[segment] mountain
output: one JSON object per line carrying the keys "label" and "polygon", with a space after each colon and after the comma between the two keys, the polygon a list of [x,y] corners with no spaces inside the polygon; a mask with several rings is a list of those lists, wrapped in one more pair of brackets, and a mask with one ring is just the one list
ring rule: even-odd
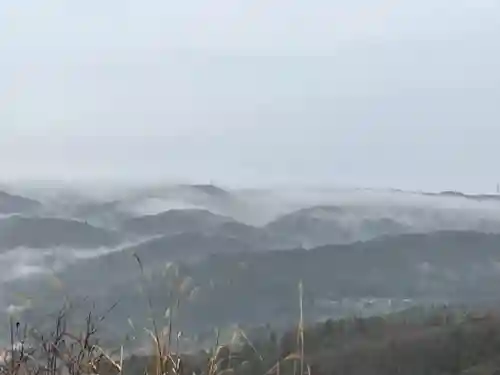
{"label": "mountain", "polygon": [[214,214],[207,210],[195,209],[190,209],[180,210],[174,209],[154,215],[148,215],[134,218],[124,221],[121,227],[122,231],[133,234],[145,236],[158,235],[169,235],[178,234],[186,232],[200,232],[209,231],[221,225],[235,221],[229,217]]}
{"label": "mountain", "polygon": [[236,239],[249,245],[256,247],[268,249],[280,249],[291,248],[299,246],[299,242],[287,236],[276,233],[264,227],[257,227],[234,221],[221,224],[221,225],[214,228],[210,233]]}
{"label": "mountain", "polygon": [[460,206],[448,201],[440,205],[428,206],[410,202],[406,204],[371,204],[323,206],[316,206],[304,208],[281,216],[268,224],[264,227],[271,232],[297,241],[307,248],[331,244],[342,244],[368,240],[387,235],[394,236],[413,233],[431,233],[437,231],[474,231],[488,233],[500,233],[500,217],[497,210],[492,207],[470,206]]}
{"label": "mountain", "polygon": [[279,233],[275,233],[267,228],[257,227],[238,222],[230,217],[214,214],[206,210],[192,209],[186,209],[184,210],[171,210],[155,215],[150,215],[133,218],[125,220],[121,226],[122,232],[139,236],[170,236],[184,234],[188,234],[187,237],[192,237],[198,234],[205,236],[215,238],[226,238],[227,240],[234,239],[237,243],[245,244],[250,247],[256,247],[269,249],[286,248],[297,246],[299,242],[291,240],[286,236]]}
{"label": "mountain", "polygon": [[[164,236],[155,238],[105,254],[101,256],[80,262],[77,267],[71,267],[70,272],[62,271],[62,277],[68,285],[79,285],[80,290],[85,290],[84,285],[105,285],[108,289],[113,285],[127,283],[137,283],[140,272],[137,256],[145,272],[149,273],[164,269],[166,265],[175,262],[202,262],[206,259],[216,254],[236,254],[249,252],[262,251],[262,249],[250,245],[233,238],[216,235],[206,235],[199,233],[183,233],[178,235]],[[88,274],[94,274],[98,276],[88,280]]]}
{"label": "mountain", "polygon": [[[483,304],[498,298],[498,285],[500,281],[500,235],[471,232],[454,232],[448,231],[426,234],[409,234],[341,245],[329,245],[308,250],[298,249],[266,251],[243,244],[234,239],[190,234],[167,236],[69,266],[56,274],[68,293],[77,298],[87,297],[103,310],[113,302],[120,301],[108,320],[118,331],[126,329],[130,317],[136,325],[143,326],[148,315],[145,302],[148,295],[160,318],[172,301],[168,294],[180,283],[187,285],[182,296],[182,320],[179,324],[184,331],[194,333],[230,325],[236,322],[250,326],[266,322],[285,327],[296,322],[298,285],[301,280],[304,286],[304,307],[307,321],[313,322],[324,318],[357,315],[378,315],[407,308],[416,304],[455,303],[473,305]],[[36,296],[39,304],[52,306],[62,297],[55,292],[41,288],[39,284],[18,281],[7,286],[4,292]],[[143,274],[133,253],[139,254],[143,267]]]}
{"label": "mountain", "polygon": [[78,204],[76,206],[72,207],[69,213],[71,217],[88,222],[100,227],[112,228],[119,227],[123,221],[130,218],[130,215],[122,211],[120,206],[121,202],[118,200],[113,200],[115,201],[95,202],[91,201]]}
{"label": "mountain", "polygon": [[230,193],[228,191],[221,188],[217,186],[210,184],[194,184],[192,185],[182,185],[185,187],[202,192],[207,195],[214,197],[217,197],[221,198],[226,199],[230,197]]}
{"label": "mountain", "polygon": [[[42,210],[48,218],[15,216],[0,221],[0,250],[18,249],[1,254],[3,270],[14,270],[2,282],[0,301],[2,309],[20,304],[18,295],[34,296],[32,314],[46,313],[61,302],[62,294],[43,283],[47,270],[54,270],[66,294],[79,301],[86,297],[103,311],[112,303],[119,302],[108,322],[114,332],[124,332],[130,316],[137,326],[147,325],[147,297],[151,297],[155,312],[162,318],[171,301],[173,272],[189,285],[188,293],[182,295],[182,328],[187,332],[196,333],[237,323],[250,326],[264,322],[287,326],[296,321],[298,284],[303,280],[306,320],[313,321],[324,318],[351,315],[377,315],[414,305],[453,301],[480,304],[495,297],[500,280],[500,215],[492,202],[478,202],[452,197],[424,197],[400,192],[381,195],[361,191],[354,193],[321,192],[308,194],[253,191],[228,191],[209,185],[180,186],[95,198],[65,200],[61,210]],[[166,206],[185,203],[191,208],[165,210]],[[86,253],[66,251],[66,247],[93,250]],[[142,272],[133,254],[139,255],[143,268]],[[247,214],[260,220],[244,221]],[[245,201],[245,205],[237,206],[236,201]],[[38,251],[20,247],[44,249]]]}
{"label": "mountain", "polygon": [[140,189],[120,198],[120,209],[136,217],[141,216],[159,214],[170,210],[189,209],[206,210],[219,215],[231,217],[238,221],[247,223],[252,220],[256,210],[262,210],[243,196],[240,195],[239,191],[224,189],[215,185],[210,184],[206,185],[201,184],[195,185],[184,184],[177,185],[161,185],[156,187]]}
{"label": "mountain", "polygon": [[311,247],[328,244],[336,244],[354,242],[358,240],[366,240],[385,235],[396,235],[408,232],[412,228],[389,217],[380,216],[371,217],[359,207],[323,206],[316,206],[299,210],[282,216],[267,225],[266,230],[295,240],[306,247]]}
{"label": "mountain", "polygon": [[113,246],[120,243],[121,237],[118,233],[105,230],[100,228],[94,227],[86,223],[68,219],[50,218],[39,218],[16,216],[11,217],[0,220],[0,249],[6,250],[19,247],[36,248],[42,248],[46,249],[61,246],[77,248],[93,248],[105,246]]}
{"label": "mountain", "polygon": [[15,195],[12,195],[2,191],[0,191],[0,214],[7,214],[28,213],[33,212],[42,207],[41,203],[35,200]]}
{"label": "mountain", "polygon": [[456,191],[445,191],[437,193],[423,193],[423,195],[434,196],[462,198],[478,201],[500,201],[500,193],[494,194],[467,194],[462,192]]}
{"label": "mountain", "polygon": [[144,259],[150,259],[155,262],[180,261],[188,261],[193,258],[207,257],[214,254],[234,254],[250,252],[258,250],[256,246],[239,240],[238,238],[219,235],[214,235],[199,233],[188,232],[175,235],[165,236],[144,242],[132,247],[125,248],[124,251],[128,251],[133,253]]}

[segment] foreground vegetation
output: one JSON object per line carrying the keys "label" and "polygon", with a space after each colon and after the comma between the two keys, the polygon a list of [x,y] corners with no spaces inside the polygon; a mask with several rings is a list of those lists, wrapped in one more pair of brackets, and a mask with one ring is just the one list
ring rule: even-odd
{"label": "foreground vegetation", "polygon": [[76,334],[68,331],[66,321],[70,310],[62,309],[53,319],[52,329],[44,333],[13,321],[11,325],[11,348],[2,357],[1,373],[6,375],[59,374],[141,375],[145,373],[157,375],[197,374],[212,375],[295,374],[332,375],[337,374],[368,375],[425,374],[448,375],[454,374],[473,375],[498,374],[500,369],[500,316],[495,313],[464,313],[461,309],[441,308],[428,311],[416,308],[408,311],[383,317],[355,318],[333,321],[328,321],[304,328],[299,318],[299,326],[280,336],[271,330],[257,338],[250,340],[244,332],[236,331],[232,341],[221,346],[218,336],[214,336],[213,348],[194,353],[178,355],[180,333],[175,332],[172,324],[160,328],[153,322],[150,332],[151,344],[146,354],[127,356],[123,353],[123,348],[113,351],[101,347],[99,341],[99,326],[105,322],[104,316],[88,315],[80,333]]}
{"label": "foreground vegetation", "polygon": [[[78,307],[67,302],[63,308],[43,322],[34,323],[30,326],[12,318],[10,324],[10,347],[3,352],[0,359],[0,375],[143,375],[335,375],[456,375],[484,375],[500,373],[500,314],[455,307],[416,307],[390,315],[367,318],[354,317],[306,325],[303,313],[307,305],[307,292],[300,282],[298,304],[291,303],[289,313],[297,316],[297,325],[284,332],[273,331],[272,327],[247,333],[238,328],[234,330],[232,340],[223,339],[218,329],[203,350],[187,352],[182,344],[181,322],[186,309],[184,297],[193,293],[192,279],[186,278],[177,265],[169,265],[164,293],[169,306],[160,320],[153,308],[154,289],[147,288],[146,281],[142,286],[147,308],[150,313],[150,326],[142,330],[148,334],[148,342],[136,342],[134,354],[128,353],[126,342],[115,348],[104,339],[106,328],[114,322],[106,320],[116,304],[101,314],[90,313],[83,319]],[[142,259],[134,255],[144,281],[148,280]],[[249,307],[248,315],[259,310]],[[203,315],[202,309],[196,314]]]}

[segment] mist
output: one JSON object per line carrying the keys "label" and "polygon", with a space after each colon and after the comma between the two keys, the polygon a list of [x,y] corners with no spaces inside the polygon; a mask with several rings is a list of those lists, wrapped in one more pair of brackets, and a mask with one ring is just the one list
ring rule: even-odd
{"label": "mist", "polygon": [[[152,317],[160,322],[179,316],[175,328],[195,350],[213,344],[212,332],[233,329],[235,324],[256,333],[263,323],[284,332],[297,324],[297,286],[300,282],[300,314],[305,313],[305,325],[355,316],[384,316],[416,306],[451,304],[485,308],[498,300],[497,286],[500,279],[500,176],[495,164],[500,158],[500,22],[499,0],[350,1],[216,0],[210,3],[145,0],[68,2],[61,0],[0,2],[0,306],[0,322],[18,321],[34,327],[66,302],[83,308],[71,318],[87,320],[88,310],[107,311],[113,305],[99,338],[110,347],[123,347],[122,337],[139,326],[138,340],[127,342],[126,352],[143,348],[142,336]],[[0,341],[13,332],[0,323]]]}

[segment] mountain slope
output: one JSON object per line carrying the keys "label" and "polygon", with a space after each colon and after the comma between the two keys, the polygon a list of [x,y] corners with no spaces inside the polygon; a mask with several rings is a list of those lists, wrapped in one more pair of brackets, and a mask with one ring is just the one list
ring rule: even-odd
{"label": "mountain slope", "polygon": [[214,254],[229,254],[250,252],[256,250],[256,247],[234,238],[217,235],[207,235],[199,233],[183,233],[178,235],[166,236],[150,240],[130,248],[126,248],[125,251],[130,251],[142,257],[161,259],[165,261],[179,261],[188,260],[193,257],[208,256]]}
{"label": "mountain slope", "polygon": [[398,235],[410,231],[409,227],[391,218],[379,214],[371,217],[359,207],[317,206],[299,210],[282,216],[267,225],[266,229],[272,232],[295,240],[306,247],[312,247],[329,244],[339,244],[371,239],[383,235]]}
{"label": "mountain slope", "polygon": [[475,231],[487,233],[500,233],[500,217],[494,209],[487,210],[478,208],[468,207],[442,206],[430,207],[414,205],[392,205],[388,203],[383,205],[354,205],[332,206],[317,206],[301,209],[282,216],[267,225],[266,229],[272,232],[298,241],[305,247],[310,248],[323,245],[352,243],[358,241],[365,241],[388,235],[394,236],[412,233],[431,233],[437,231]]}
{"label": "mountain slope", "polygon": [[170,210],[159,214],[143,216],[124,221],[121,227],[122,231],[133,234],[146,236],[155,235],[170,235],[179,234],[185,232],[202,232],[211,230],[223,224],[235,221],[228,217],[214,214],[206,210],[196,209],[187,209],[185,210]]}
{"label": "mountain slope", "polygon": [[32,212],[38,209],[42,206],[40,202],[27,198],[15,195],[12,195],[2,191],[0,191],[0,214],[6,214],[27,213]]}
{"label": "mountain slope", "polygon": [[[121,301],[111,320],[122,329],[127,326],[127,318],[132,317],[135,324],[141,324],[147,313],[143,302],[145,295],[136,291],[137,286],[147,287],[148,294],[161,317],[169,303],[168,294],[172,270],[165,265],[173,260],[180,263],[175,274],[182,280],[189,280],[189,288],[183,297],[182,330],[197,332],[216,326],[223,327],[235,322],[252,325],[268,322],[281,326],[292,324],[297,320],[297,285],[302,279],[304,287],[304,307],[307,321],[350,315],[377,315],[399,310],[413,305],[454,302],[469,305],[483,304],[498,298],[498,287],[500,280],[500,236],[473,232],[439,232],[428,234],[411,234],[343,245],[333,245],[307,250],[262,251],[226,238],[189,234],[160,238],[120,251],[73,265],[57,274],[68,291],[72,291],[72,296],[88,297],[103,308],[113,300]],[[40,296],[44,304],[50,299],[38,289],[16,282],[8,291]],[[140,256],[146,278],[142,278],[134,253]],[[181,262],[195,258],[196,262]]]}
{"label": "mountain slope", "polygon": [[51,218],[31,218],[19,216],[14,216],[0,220],[0,249],[10,249],[18,247],[39,248],[49,248],[59,246],[64,246],[78,248],[92,248],[117,245],[121,241],[121,236],[117,233],[94,227],[86,223],[72,220]]}

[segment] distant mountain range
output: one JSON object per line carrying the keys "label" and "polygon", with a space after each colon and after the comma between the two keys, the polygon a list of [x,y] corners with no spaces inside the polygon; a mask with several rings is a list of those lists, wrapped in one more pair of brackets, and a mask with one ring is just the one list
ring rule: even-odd
{"label": "distant mountain range", "polygon": [[115,246],[121,242],[121,236],[117,233],[106,230],[101,228],[97,228],[85,223],[73,220],[52,218],[39,218],[16,216],[12,216],[4,219],[0,219],[0,250],[12,249],[19,247],[49,249],[55,247],[85,248],[89,249],[106,246]]}
{"label": "distant mountain range", "polygon": [[[304,303],[308,320],[313,321],[323,317],[356,314],[379,314],[421,303],[426,304],[454,302],[475,304],[497,298],[500,279],[500,235],[471,232],[444,231],[427,234],[413,234],[383,237],[369,241],[343,245],[329,245],[308,250],[300,249],[268,251],[248,247],[235,240],[224,238],[206,238],[199,235],[164,237],[133,247],[73,264],[56,274],[66,293],[77,299],[87,297],[102,309],[116,301],[120,307],[111,316],[112,325],[119,331],[126,331],[128,317],[139,325],[146,324],[147,309],[146,296],[150,296],[160,319],[162,313],[172,301],[169,294],[178,282],[185,285],[182,296],[182,329],[192,333],[201,332],[214,326],[222,326],[235,322],[251,325],[264,322],[289,325],[297,319],[297,288],[300,280],[304,285]],[[57,291],[42,288],[40,283],[35,284],[17,281],[9,284],[9,293],[36,296],[32,301],[33,306],[40,304],[52,307],[61,296]],[[212,253],[207,257],[190,262],[190,255],[201,252]],[[134,254],[139,256],[143,269],[143,275]],[[173,260],[178,266],[169,266]]]}
{"label": "distant mountain range", "polygon": [[31,213],[42,207],[41,203],[35,200],[16,195],[12,195],[2,191],[0,191],[0,214]]}
{"label": "distant mountain range", "polygon": [[[214,214],[206,210],[196,209],[190,209],[180,210],[176,209],[163,212],[159,214],[143,216],[129,219],[124,221],[120,228],[125,233],[139,236],[165,236],[163,237],[173,236],[196,237],[198,234],[207,239],[214,238],[225,238],[228,240],[234,240],[246,245],[250,248],[260,247],[261,248],[283,248],[296,246],[298,242],[287,237],[288,234],[283,235],[271,228],[265,227],[257,227],[241,223],[230,217]],[[149,242],[157,242],[162,240],[153,240]]]}
{"label": "distant mountain range", "polygon": [[[444,192],[437,194],[414,194],[399,192],[381,194],[361,191],[344,192],[306,191],[279,195],[279,192],[226,190],[213,185],[171,185],[133,191],[108,200],[85,199],[82,195],[71,204],[72,200],[64,199],[64,205],[53,205],[58,200],[54,196],[44,202],[0,192],[0,215],[22,214],[24,219],[17,218],[0,223],[5,228],[0,243],[3,248],[20,247],[49,247],[54,245],[80,248],[85,246],[96,247],[152,240],[151,236],[198,235],[235,239],[248,246],[271,249],[301,247],[310,248],[331,244],[344,244],[362,240],[368,240],[386,235],[398,235],[408,233],[426,233],[442,230],[470,230],[488,233],[500,233],[500,213],[492,207],[486,207],[480,198],[456,192]],[[477,202],[477,207],[460,205],[461,199]],[[270,219],[253,224],[258,216]]]}
{"label": "distant mountain range", "polygon": [[375,238],[384,235],[396,235],[411,232],[411,227],[388,217],[366,217],[369,213],[354,207],[324,206],[319,206],[299,210],[282,216],[265,226],[269,231],[296,241],[305,247],[311,247],[328,244],[347,243]]}
{"label": "distant mountain range", "polygon": [[[81,195],[71,206],[71,200],[65,199],[62,206],[54,206],[55,196],[43,203],[32,199],[0,192],[0,211],[12,215],[19,211],[23,216],[0,219],[0,249],[8,249],[18,247],[49,248],[53,246],[81,248],[90,248],[120,245],[125,248],[131,241],[138,244],[137,249],[170,245],[170,236],[192,237],[193,242],[202,237],[236,242],[250,249],[278,249],[299,247],[310,248],[331,244],[345,244],[372,239],[387,235],[395,236],[410,233],[429,233],[435,231],[452,230],[475,231],[487,233],[500,233],[500,212],[479,202],[474,206],[462,206],[459,200],[473,200],[472,196],[451,192],[418,195],[401,192],[382,195],[371,192],[303,192],[281,195],[277,192],[227,190],[211,185],[175,185],[133,191],[110,200],[84,199]],[[272,220],[250,225],[257,216],[267,216]],[[194,252],[192,248],[185,253],[203,255],[201,248]],[[218,251],[208,246],[207,254]],[[174,252],[183,252],[177,245]],[[319,205],[314,204],[322,201],[326,203]]]}
{"label": "distant mountain range", "polygon": [[214,214],[206,210],[194,209],[186,209],[184,210],[174,209],[154,215],[141,216],[124,221],[121,227],[122,231],[139,235],[147,236],[154,235],[168,235],[179,234],[187,232],[202,232],[211,231],[227,223],[235,222],[232,218]]}
{"label": "distant mountain range", "polygon": [[301,209],[279,217],[264,227],[270,232],[295,241],[305,247],[313,247],[330,244],[344,244],[368,240],[387,235],[394,236],[413,233],[430,233],[434,231],[449,231],[470,230],[487,233],[500,233],[500,218],[495,211],[486,212],[476,211],[472,208],[463,210],[452,207],[435,207],[399,206],[390,204],[386,206],[374,207],[360,205],[352,206],[318,206]]}
{"label": "distant mountain range", "polygon": [[498,194],[467,194],[457,191],[442,191],[444,192],[436,193],[422,193],[425,195],[433,196],[456,197],[464,198],[466,199],[480,201],[500,201],[500,193]]}
{"label": "distant mountain range", "polygon": [[172,298],[172,288],[184,285],[182,327],[192,333],[238,322],[251,325],[266,322],[288,325],[297,319],[297,286],[300,280],[304,281],[305,301],[309,320],[355,313],[375,314],[399,309],[410,304],[455,301],[470,303],[496,297],[500,277],[500,208],[494,199],[477,199],[463,194],[420,194],[399,192],[343,191],[303,191],[229,190],[210,185],[174,185],[126,192],[116,196],[67,198],[58,204],[57,196],[38,200],[0,192],[0,266],[9,271],[0,289],[0,307],[24,306],[18,295],[30,295],[30,306],[37,306],[37,310],[27,309],[25,318],[35,318],[31,314],[47,313],[62,300],[61,290],[50,289],[45,281],[48,273],[55,273],[65,293],[76,299],[87,298],[103,310],[112,300],[120,302],[109,327],[120,333],[127,329],[129,316],[139,325],[146,324],[145,292],[158,307],[158,317],[163,317]]}

